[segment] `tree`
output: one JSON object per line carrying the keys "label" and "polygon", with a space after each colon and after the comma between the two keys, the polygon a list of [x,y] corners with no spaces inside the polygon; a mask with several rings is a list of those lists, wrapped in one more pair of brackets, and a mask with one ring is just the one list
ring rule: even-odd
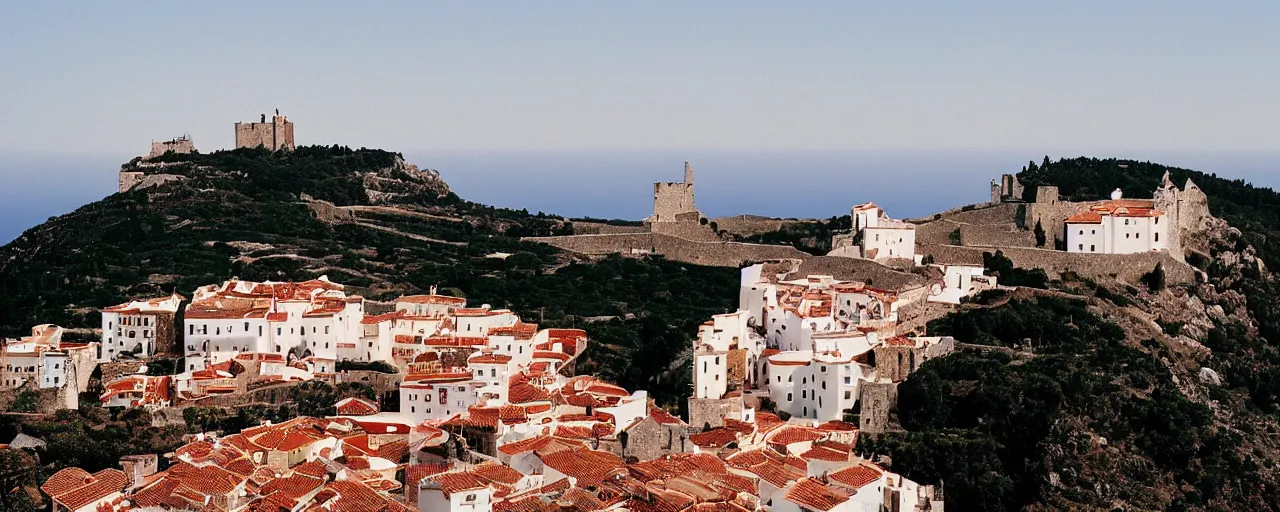
{"label": "tree", "polygon": [[1034,230],[1036,241],[1036,246],[1043,248],[1045,245],[1047,240],[1045,231],[1040,220],[1037,220]]}
{"label": "tree", "polygon": [[39,468],[34,458],[18,449],[0,449],[0,510],[13,511],[35,511],[40,509],[32,498],[31,492],[39,485],[35,474]]}

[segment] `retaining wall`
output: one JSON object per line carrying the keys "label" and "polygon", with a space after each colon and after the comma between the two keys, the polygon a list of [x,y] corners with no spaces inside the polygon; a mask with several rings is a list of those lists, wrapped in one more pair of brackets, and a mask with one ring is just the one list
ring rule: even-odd
{"label": "retaining wall", "polygon": [[1195,274],[1191,266],[1176,259],[1166,251],[1131,254],[1096,254],[1072,253],[1047,249],[1010,247],[967,247],[948,245],[927,245],[920,248],[923,254],[932,255],[936,263],[971,264],[981,264],[983,253],[1000,251],[1011,260],[1015,267],[1030,269],[1041,268],[1052,278],[1059,278],[1063,272],[1071,271],[1081,276],[1096,279],[1117,278],[1130,283],[1138,283],[1143,275],[1153,270],[1157,263],[1163,263],[1167,284],[1189,284],[1195,282]]}
{"label": "retaining wall", "polygon": [[791,258],[800,259],[812,256],[790,246],[754,244],[735,242],[704,242],[688,240],[673,236],[654,233],[639,234],[593,235],[578,235],[555,237],[527,237],[522,240],[547,244],[566,251],[590,255],[620,254],[634,256],[657,254],[674,261],[710,266],[740,267],[744,262]]}

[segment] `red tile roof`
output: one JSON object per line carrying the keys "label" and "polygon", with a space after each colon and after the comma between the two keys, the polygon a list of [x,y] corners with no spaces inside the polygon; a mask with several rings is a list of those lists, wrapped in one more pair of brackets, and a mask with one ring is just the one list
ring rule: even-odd
{"label": "red tile roof", "polygon": [[822,435],[812,428],[794,425],[788,425],[783,427],[768,437],[767,442],[771,444],[786,445],[820,439]]}
{"label": "red tile roof", "polygon": [[544,465],[576,480],[578,485],[597,486],[612,474],[624,467],[623,461],[614,454],[602,451],[586,449],[566,450],[546,454],[538,453]]}
{"label": "red tile roof", "polygon": [[786,492],[785,497],[788,501],[813,510],[822,511],[830,510],[843,503],[849,499],[849,495],[830,488],[811,478],[806,478],[798,481]]}
{"label": "red tile roof", "polygon": [[357,397],[349,397],[338,401],[335,405],[338,415],[345,416],[365,416],[375,414],[379,412],[378,403]]}
{"label": "red tile roof", "polygon": [[457,492],[472,490],[483,489],[489,487],[489,482],[470,472],[446,472],[432,475],[425,478],[436,483],[447,497]]}
{"label": "red tile roof", "polygon": [[738,440],[738,435],[735,431],[722,427],[711,429],[711,430],[690,435],[688,439],[696,445],[703,447],[723,447]]}
{"label": "red tile roof", "polygon": [[883,475],[883,471],[872,465],[864,462],[860,464],[829,473],[828,478],[832,481],[845,485],[852,489],[856,490],[877,480]]}

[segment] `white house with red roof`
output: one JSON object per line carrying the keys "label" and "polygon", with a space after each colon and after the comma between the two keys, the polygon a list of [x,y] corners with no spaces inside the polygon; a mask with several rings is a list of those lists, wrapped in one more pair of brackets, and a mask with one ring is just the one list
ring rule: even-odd
{"label": "white house with red roof", "polygon": [[363,334],[364,305],[362,297],[345,295],[343,286],[322,277],[302,282],[256,282],[233,280],[217,285],[209,285],[198,288],[185,312],[184,327],[187,370],[198,370],[208,365],[232,359],[241,353],[271,353],[304,359],[313,372],[334,373],[340,344],[358,343]]}
{"label": "white house with red roof", "polygon": [[1127,254],[1167,250],[1169,246],[1168,230],[1170,222],[1164,212],[1156,208],[1154,200],[1142,199],[1123,199],[1121,189],[1115,189],[1111,200],[1099,202],[1065,220],[1066,248],[1068,252],[1082,253]]}
{"label": "white house with red roof", "polygon": [[107,361],[122,353],[129,353],[143,358],[155,356],[159,344],[172,342],[174,327],[174,317],[185,298],[175,293],[168,296],[149,299],[134,300],[103,309],[101,313],[102,340],[98,357],[99,361]]}

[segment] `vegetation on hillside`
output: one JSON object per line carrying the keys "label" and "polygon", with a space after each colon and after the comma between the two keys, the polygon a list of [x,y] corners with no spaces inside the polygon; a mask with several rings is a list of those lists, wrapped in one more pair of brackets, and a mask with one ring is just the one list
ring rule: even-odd
{"label": "vegetation on hillside", "polygon": [[[632,389],[647,388],[664,405],[680,404],[688,392],[686,368],[667,370],[708,315],[731,309],[736,296],[737,270],[673,263],[660,258],[587,260],[574,258],[546,245],[521,242],[520,237],[572,233],[572,224],[558,217],[464,202],[427,177],[398,168],[398,155],[385,151],[336,147],[305,147],[289,153],[247,148],[201,155],[165,155],[161,172],[182,176],[184,180],[113,195],[31,229],[0,250],[0,334],[15,336],[42,322],[72,327],[100,326],[98,308],[136,297],[191,292],[195,287],[236,277],[253,280],[302,280],[326,275],[373,300],[389,300],[403,294],[421,293],[436,285],[467,297],[470,303],[512,308],[526,319],[550,327],[585,327],[593,342],[581,365]],[[318,218],[303,197],[359,208],[348,221],[326,222]],[[592,317],[618,317],[612,321],[586,323]],[[410,236],[427,237],[441,242],[421,241]]]}
{"label": "vegetation on hillside", "polygon": [[[1271,190],[1192,171],[1141,162],[1081,158],[1031,165],[1018,177],[1031,195],[1037,185],[1056,185],[1066,200],[1098,200],[1120,187],[1130,196],[1149,197],[1167,170],[1180,188],[1189,176],[1208,196],[1212,214],[1230,222],[1209,233],[1209,257],[1193,255],[1188,260],[1204,272],[1200,284],[1174,287],[1163,282],[1164,268],[1155,268],[1143,278],[1143,288],[1094,283],[1077,291],[1098,297],[1093,303],[1043,291],[1033,298],[988,292],[978,302],[929,325],[931,333],[954,335],[961,342],[1012,348],[1017,351],[968,351],[927,362],[900,387],[898,415],[906,432],[861,438],[859,451],[891,455],[894,468],[925,482],[945,482],[947,506],[967,510],[1134,509],[1145,510],[1276,510],[1274,496],[1280,486],[1275,460],[1280,453],[1274,434],[1280,427],[1280,301],[1280,285],[1259,263],[1280,259],[1276,233],[1280,226],[1280,198]],[[1142,340],[1098,315],[1136,309],[1154,318],[1164,335]],[[1197,339],[1184,338],[1183,323],[1199,317],[1212,326]]]}
{"label": "vegetation on hillside", "polygon": [[832,236],[839,233],[846,233],[853,228],[850,214],[837,217],[832,217],[824,221],[806,221],[790,222],[783,224],[779,230],[760,233],[748,236],[735,236],[735,241],[775,245],[789,245],[805,252],[815,255],[826,255],[831,249]]}

